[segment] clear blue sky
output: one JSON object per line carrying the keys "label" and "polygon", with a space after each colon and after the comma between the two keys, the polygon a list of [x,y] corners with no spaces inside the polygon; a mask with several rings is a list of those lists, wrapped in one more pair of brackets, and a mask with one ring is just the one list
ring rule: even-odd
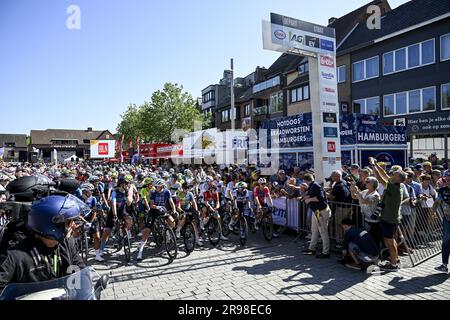
{"label": "clear blue sky", "polygon": [[[331,16],[340,17],[370,0],[227,0],[223,1],[209,0],[70,0],[0,0],[0,133],[29,133],[29,129],[63,128],[84,129],[88,127],[115,130],[121,114],[129,103],[139,104],[149,99],[153,91],[161,88],[165,82],[177,82],[195,97],[200,96],[203,88],[219,80],[224,69],[229,67],[229,59],[234,56],[236,76],[244,76],[252,72],[257,65],[269,67],[279,54],[262,50],[261,19],[270,20],[270,11],[325,25]],[[77,4],[81,10],[81,30],[70,30],[66,28],[67,8],[71,4]],[[407,0],[389,0],[393,8]]]}

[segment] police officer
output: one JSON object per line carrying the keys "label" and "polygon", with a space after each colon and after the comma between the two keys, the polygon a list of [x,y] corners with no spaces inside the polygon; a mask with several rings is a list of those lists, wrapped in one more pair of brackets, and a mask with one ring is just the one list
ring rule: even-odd
{"label": "police officer", "polygon": [[74,239],[66,237],[66,230],[72,227],[74,220],[79,216],[82,209],[79,201],[72,195],[64,196],[54,195],[42,199],[34,203],[29,214],[27,227],[31,230],[31,235],[20,242],[7,252],[7,257],[0,266],[0,288],[5,286],[9,283],[20,283],[39,282],[64,277],[85,267],[84,263],[78,252],[78,248]]}

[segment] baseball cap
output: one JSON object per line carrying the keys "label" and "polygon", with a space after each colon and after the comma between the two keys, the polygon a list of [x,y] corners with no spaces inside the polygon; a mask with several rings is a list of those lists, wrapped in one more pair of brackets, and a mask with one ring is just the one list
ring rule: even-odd
{"label": "baseball cap", "polygon": [[357,164],[352,164],[351,167],[351,169],[358,169],[361,167]]}
{"label": "baseball cap", "polygon": [[431,167],[432,166],[431,162],[427,162],[429,161],[425,162],[424,161],[423,166],[430,166]]}
{"label": "baseball cap", "polygon": [[421,171],[423,171],[423,166],[421,164],[417,164],[414,168],[414,170]]}

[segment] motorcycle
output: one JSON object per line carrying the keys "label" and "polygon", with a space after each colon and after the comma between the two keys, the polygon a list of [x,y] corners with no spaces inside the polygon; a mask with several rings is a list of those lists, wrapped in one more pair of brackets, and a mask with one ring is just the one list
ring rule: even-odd
{"label": "motorcycle", "polygon": [[101,300],[101,291],[105,290],[109,281],[109,276],[105,275],[101,276],[94,285],[93,276],[98,275],[94,269],[88,267],[65,277],[42,282],[26,283],[13,283],[9,284],[5,287],[0,295],[0,300]]}

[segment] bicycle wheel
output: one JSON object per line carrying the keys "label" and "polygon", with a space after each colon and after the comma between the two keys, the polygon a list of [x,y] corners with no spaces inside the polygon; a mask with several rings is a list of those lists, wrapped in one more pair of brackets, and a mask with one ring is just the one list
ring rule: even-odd
{"label": "bicycle wheel", "polygon": [[177,247],[177,243],[175,234],[171,228],[167,227],[166,227],[164,231],[164,243],[166,251],[170,259],[173,260],[177,257],[177,252],[178,248]]}
{"label": "bicycle wheel", "polygon": [[274,229],[273,225],[273,221],[272,216],[270,213],[266,213],[264,217],[263,216],[262,224],[263,234],[265,239],[270,242],[272,240],[273,236],[273,229]]}
{"label": "bicycle wheel", "polygon": [[205,229],[206,229],[208,236],[209,241],[213,246],[217,246],[219,244],[222,230],[221,225],[217,219],[211,217],[208,222]]}
{"label": "bicycle wheel", "polygon": [[156,247],[156,248],[160,248],[162,245],[164,241],[164,237],[161,229],[159,225],[158,221],[156,221],[152,229],[152,234]]}
{"label": "bicycle wheel", "polygon": [[222,217],[222,233],[224,236],[228,236],[231,230],[229,228],[229,224],[231,220],[231,215],[229,212],[225,212]]}
{"label": "bicycle wheel", "polygon": [[195,247],[195,240],[196,242],[195,235],[195,229],[192,221],[191,223],[186,223],[183,227],[182,233],[183,235],[184,245],[186,253],[189,254],[194,251]]}
{"label": "bicycle wheel", "polygon": [[124,234],[125,234],[123,238],[122,239],[122,246],[124,250],[124,252],[125,262],[128,263],[131,261],[131,242],[129,237],[125,230],[123,230]]}
{"label": "bicycle wheel", "polygon": [[243,216],[241,216],[239,220],[239,230],[240,244],[244,247],[246,243],[248,238],[248,226],[246,218]]}

